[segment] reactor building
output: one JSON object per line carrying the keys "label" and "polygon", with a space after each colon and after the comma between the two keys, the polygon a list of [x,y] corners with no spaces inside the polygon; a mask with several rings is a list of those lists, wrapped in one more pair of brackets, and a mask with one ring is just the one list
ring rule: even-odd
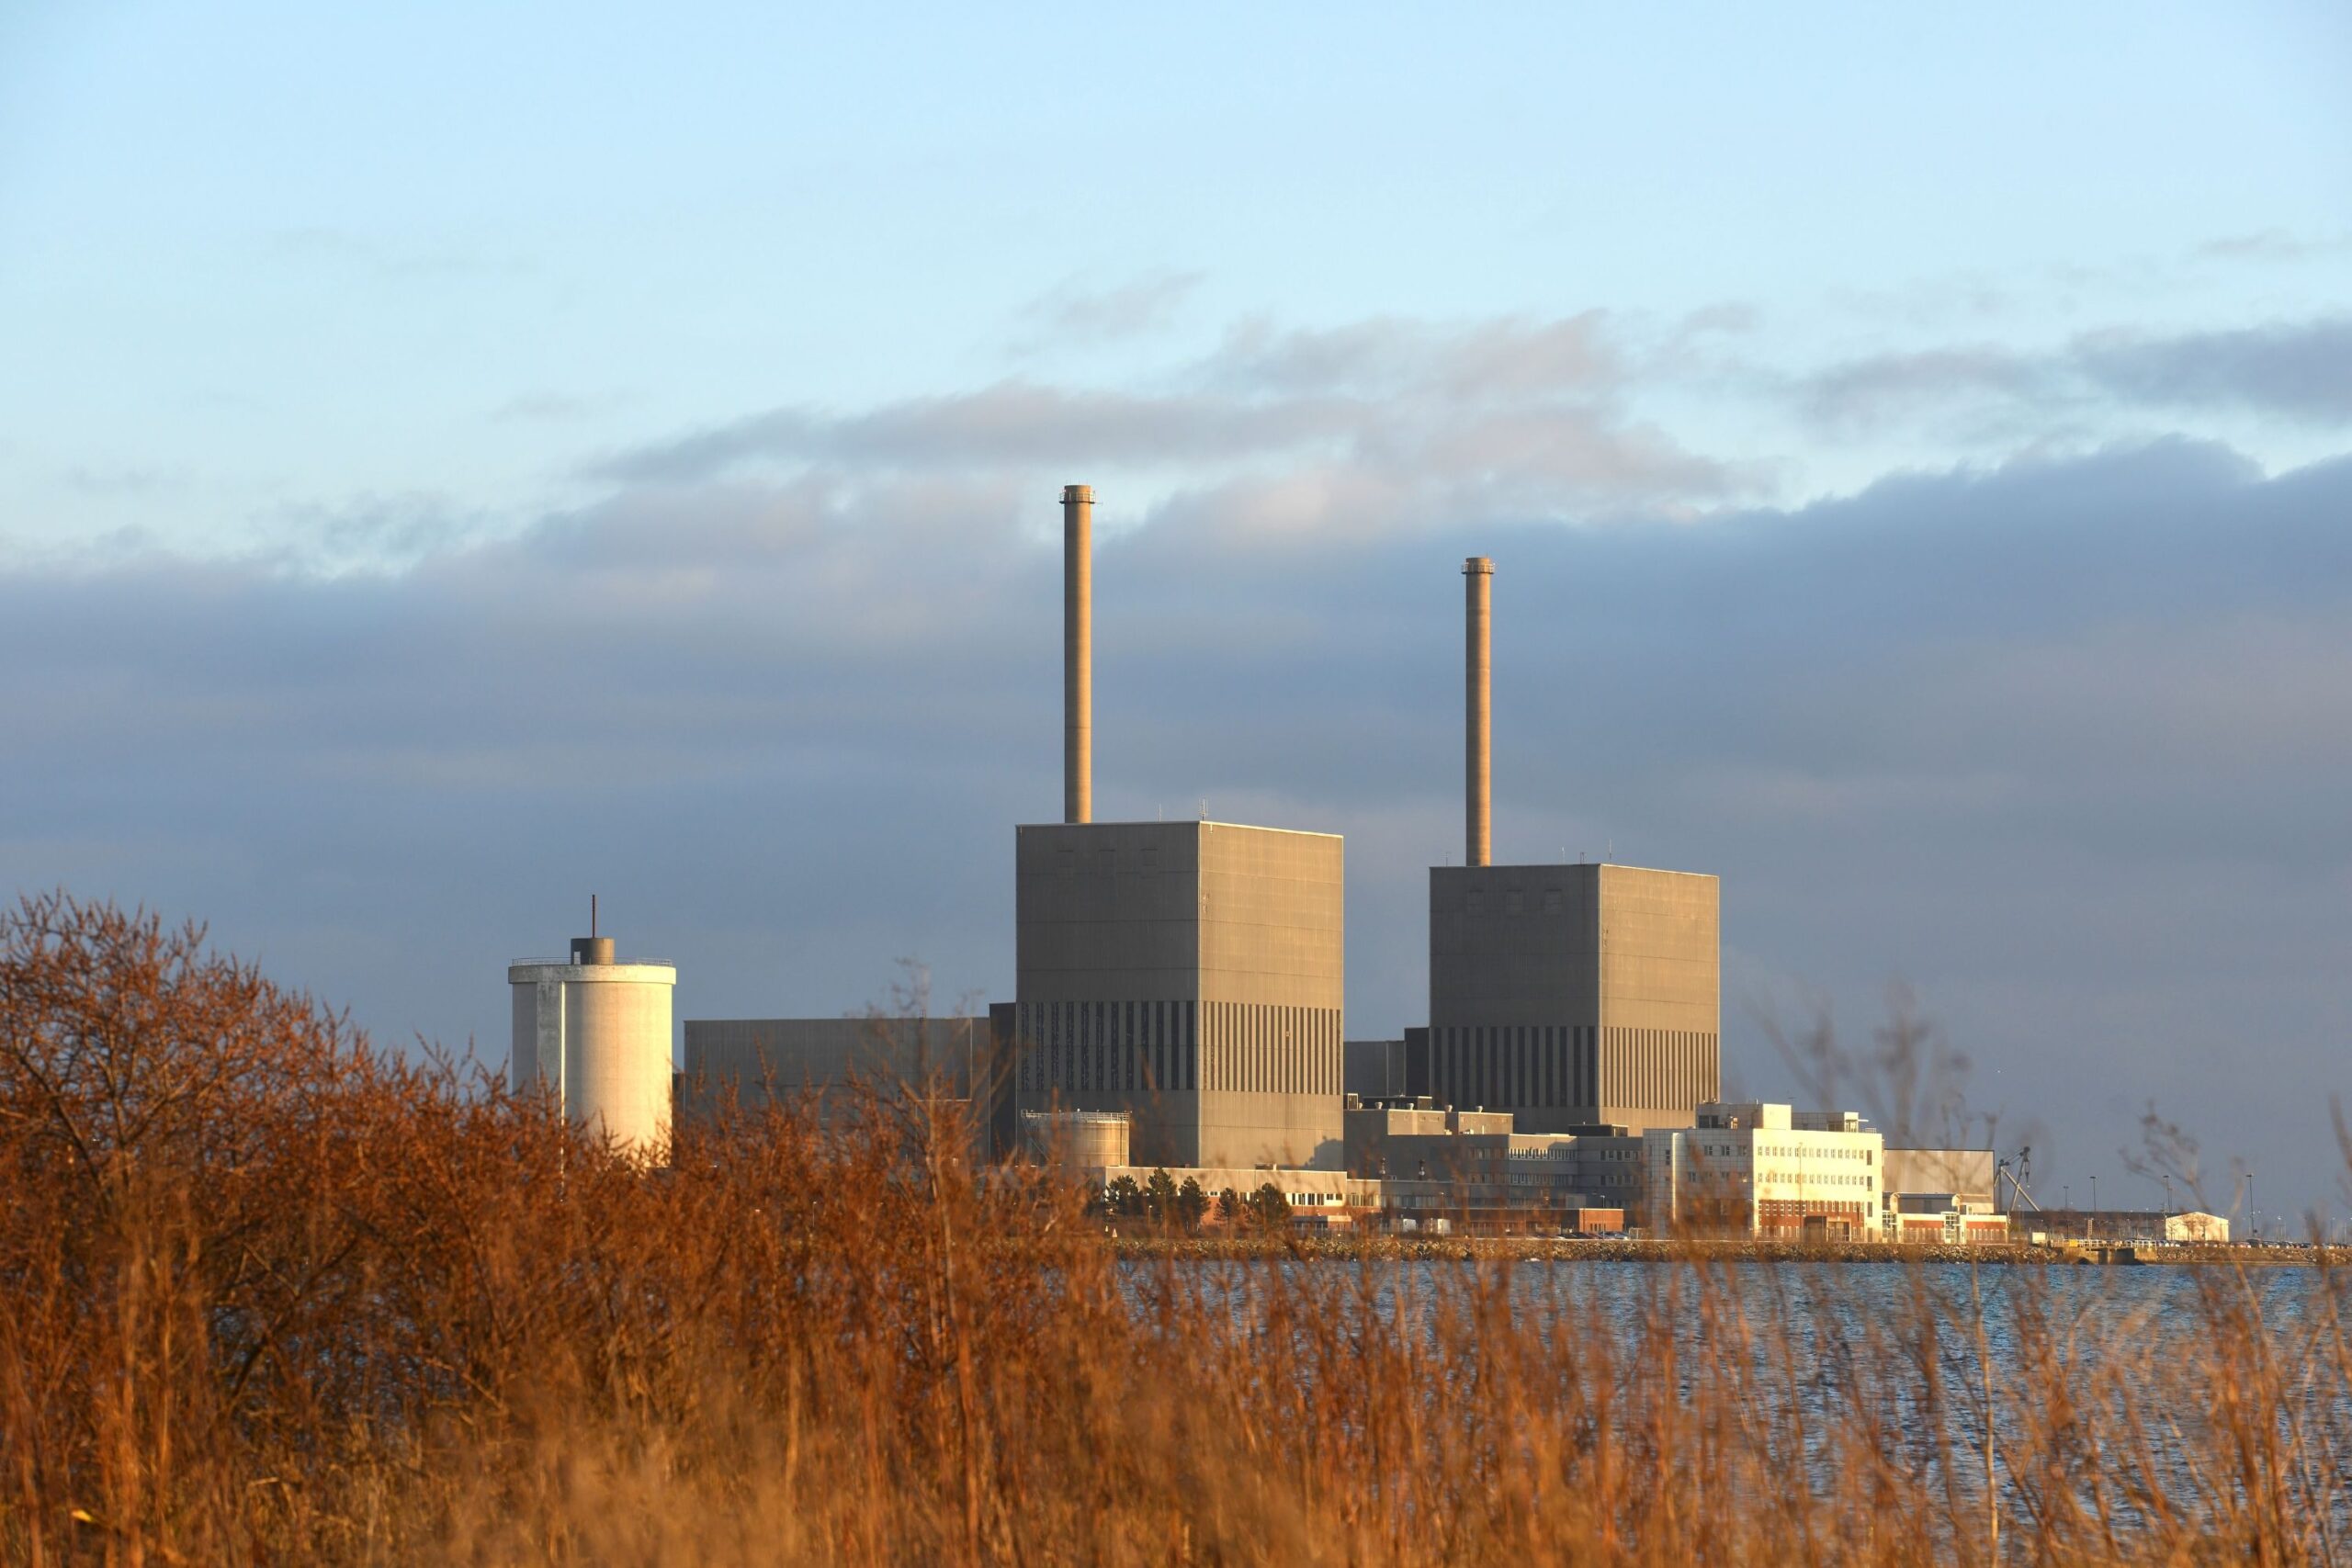
{"label": "reactor building", "polygon": [[676,969],[666,963],[616,959],[614,939],[596,934],[592,906],[592,936],[573,939],[568,959],[525,960],[509,965],[514,1022],[509,1087],[519,1095],[548,1095],[568,1119],[649,1164],[667,1161],[673,1114],[672,1021]]}
{"label": "reactor building", "polygon": [[1171,1167],[1340,1167],[1343,1152],[1344,854],[1340,836],[1205,821],[1094,823],[1091,796],[1091,489],[1077,484],[1064,488],[1065,820],[1016,828],[1016,998],[1012,1011],[1013,1104],[1021,1113],[1125,1113],[1136,1161]]}
{"label": "reactor building", "polygon": [[1494,865],[1491,854],[1491,561],[1480,556],[1465,561],[1465,863],[1430,868],[1428,1028],[1408,1038],[1409,1089],[1462,1106],[1510,1111],[1522,1134],[1691,1126],[1698,1107],[1720,1097],[1719,880],[1714,876],[1604,863]]}

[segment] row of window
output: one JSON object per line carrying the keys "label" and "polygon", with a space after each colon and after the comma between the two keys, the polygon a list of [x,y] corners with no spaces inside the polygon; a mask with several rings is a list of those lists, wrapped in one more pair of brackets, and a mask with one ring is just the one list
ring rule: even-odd
{"label": "row of window", "polygon": [[1760,1224],[1777,1221],[1799,1220],[1815,1216],[1849,1219],[1860,1224],[1866,1217],[1866,1206],[1860,1203],[1793,1200],[1766,1200],[1758,1203],[1758,1219]]}
{"label": "row of window", "polygon": [[[1874,1164],[1874,1150],[1868,1145],[1808,1147],[1773,1145],[1756,1147],[1754,1151],[1757,1158],[1794,1158],[1817,1161],[1842,1160]],[[1744,1157],[1747,1152],[1744,1145],[1734,1144],[1700,1144],[1691,1146],[1690,1152],[1697,1156],[1729,1159]]]}

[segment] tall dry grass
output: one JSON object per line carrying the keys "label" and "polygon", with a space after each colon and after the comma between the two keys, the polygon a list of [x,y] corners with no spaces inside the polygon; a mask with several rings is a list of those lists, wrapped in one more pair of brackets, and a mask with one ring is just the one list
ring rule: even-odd
{"label": "tall dry grass", "polygon": [[2163,1313],[2042,1271],[1681,1263],[1565,1268],[1374,1263],[1116,1264],[1075,1193],[1031,1172],[976,1173],[957,1110],[945,1100],[870,1099],[845,1126],[776,1111],[683,1134],[674,1169],[644,1174],[492,1084],[373,1053],[338,1017],[148,918],[46,897],[0,921],[0,1547],[10,1562],[2327,1562],[2342,1552],[2352,1369],[2337,1280],[2197,1270]]}

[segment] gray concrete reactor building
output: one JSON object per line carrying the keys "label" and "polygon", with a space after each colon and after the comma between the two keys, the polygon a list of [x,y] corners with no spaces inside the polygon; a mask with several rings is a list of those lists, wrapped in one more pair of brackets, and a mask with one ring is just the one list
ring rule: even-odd
{"label": "gray concrete reactor building", "polygon": [[1019,1111],[1124,1111],[1131,1117],[1133,1156],[1138,1163],[1176,1167],[1340,1166],[1343,1138],[1344,855],[1339,836],[1204,821],[1099,823],[1092,822],[1091,487],[1064,489],[1065,822],[1016,828],[1016,966],[1014,1104]]}
{"label": "gray concrete reactor building", "polygon": [[1491,558],[1465,560],[1465,864],[1430,868],[1429,1010],[1427,1042],[1411,1042],[1415,1055],[1426,1055],[1410,1088],[1460,1105],[1510,1111],[1522,1133],[1690,1125],[1697,1105],[1715,1100],[1720,1090],[1719,880],[1713,876],[1604,863],[1491,864]]}
{"label": "gray concrete reactor building", "polygon": [[1128,1111],[1136,1163],[1182,1167],[1339,1166],[1344,1062],[1343,842],[1338,836],[1210,822],[1032,825],[1017,829],[1017,1108]]}
{"label": "gray concrete reactor building", "polygon": [[1525,1132],[1561,1132],[1593,1126],[1689,1125],[1697,1105],[1719,1098],[1719,882],[1715,876],[1601,863],[1430,868],[1429,1092],[1457,1104],[1510,1111]]}

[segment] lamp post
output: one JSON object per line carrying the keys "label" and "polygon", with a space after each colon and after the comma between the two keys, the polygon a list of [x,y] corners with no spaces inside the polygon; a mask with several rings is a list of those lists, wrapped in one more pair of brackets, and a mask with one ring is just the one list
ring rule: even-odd
{"label": "lamp post", "polygon": [[2098,1209],[2096,1194],[2096,1178],[2094,1174],[2090,1179],[2092,1193],[2092,1207],[2090,1213],[2089,1232],[2095,1235],[2096,1224],[2096,1218]]}

